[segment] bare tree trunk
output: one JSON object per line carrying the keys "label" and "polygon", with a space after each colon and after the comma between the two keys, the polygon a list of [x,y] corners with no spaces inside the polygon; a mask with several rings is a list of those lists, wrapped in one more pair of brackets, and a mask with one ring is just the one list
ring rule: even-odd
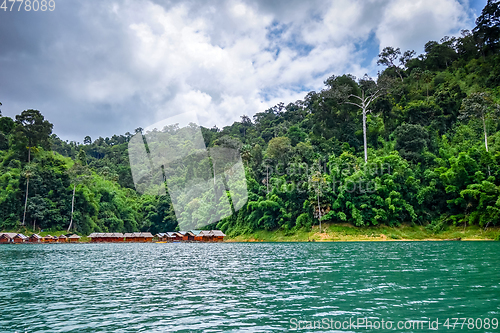
{"label": "bare tree trunk", "polygon": [[69,232],[72,226],[73,215],[74,209],[74,200],[75,196],[76,184],[74,184],[74,188],[73,192],[72,201],[71,218],[69,226],[67,231]]}
{"label": "bare tree trunk", "polygon": [[487,134],[485,120],[484,116],[482,119],[483,123],[484,134],[485,138],[485,146],[487,153],[488,151],[488,149]]}
{"label": "bare tree trunk", "polygon": [[366,164],[367,162],[367,143],[366,126],[366,110],[363,110],[362,116],[363,118],[363,131],[364,149],[364,158]]}
{"label": "bare tree trunk", "polygon": [[348,96],[358,99],[360,103],[356,103],[347,101],[346,103],[349,104],[354,105],[361,109],[362,113],[363,121],[363,129],[364,151],[364,159],[367,164],[367,149],[366,126],[366,117],[370,110],[368,109],[370,104],[377,98],[382,95],[381,94],[379,89],[378,91],[365,97],[365,91],[362,91],[362,96],[352,95],[352,94]]}
{"label": "bare tree trunk", "polygon": [[25,203],[23,217],[22,225],[24,226],[25,224],[25,220],[27,208],[28,193],[29,179],[29,175],[27,178],[26,190]]}
{"label": "bare tree trunk", "polygon": [[267,193],[269,193],[269,175],[268,171],[269,167],[267,165],[266,168],[266,181],[267,189]]}
{"label": "bare tree trunk", "polygon": [[[27,176],[26,193],[25,200],[25,204],[23,216],[23,220],[21,225],[24,226],[25,224],[25,220],[27,208],[28,192],[29,180],[29,176]],[[30,153],[31,147],[28,147],[28,165],[30,162]]]}
{"label": "bare tree trunk", "polygon": [[319,183],[318,181],[318,209],[319,223],[320,233],[322,233],[321,220],[321,213],[320,200],[319,196],[320,198]]}

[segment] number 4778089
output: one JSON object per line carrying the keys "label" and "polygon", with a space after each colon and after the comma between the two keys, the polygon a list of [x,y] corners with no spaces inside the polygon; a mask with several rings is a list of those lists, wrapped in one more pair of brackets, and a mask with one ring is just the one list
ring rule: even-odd
{"label": "number 4778089", "polygon": [[0,7],[0,11],[2,9],[5,11],[20,11],[22,10],[27,11],[55,11],[55,0],[48,0],[50,1],[44,0],[3,0],[3,1]]}

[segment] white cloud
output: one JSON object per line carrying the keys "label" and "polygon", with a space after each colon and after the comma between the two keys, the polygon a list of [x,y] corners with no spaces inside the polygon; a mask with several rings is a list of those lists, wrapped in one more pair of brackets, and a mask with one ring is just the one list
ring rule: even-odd
{"label": "white cloud", "polygon": [[[282,101],[288,103],[303,98],[308,91],[322,89],[324,79],[333,74],[351,73],[357,76],[378,71],[374,59],[363,59],[379,50],[367,50],[362,47],[374,35],[380,42],[379,47],[392,46],[421,51],[426,42],[471,26],[470,13],[467,2],[462,4],[457,0],[399,0],[265,1],[221,0],[215,3],[173,1],[167,7],[149,0],[104,2],[88,1],[70,16],[56,13],[60,34],[44,34],[53,38],[40,43],[41,53],[33,53],[31,66],[26,66],[26,59],[15,54],[5,61],[0,50],[0,66],[7,69],[8,79],[22,78],[22,83],[8,85],[0,76],[0,85],[11,88],[12,102],[2,96],[3,110],[10,104],[20,106],[22,99],[31,102],[30,107],[47,106],[47,110],[41,110],[55,125],[55,132],[78,141],[86,134],[107,136],[132,130],[180,113],[196,111],[203,125],[220,127],[230,124],[244,114],[251,116]],[[79,129],[72,129],[65,119],[78,120]],[[32,29],[27,25],[24,38],[34,38]],[[35,95],[36,87],[43,85],[47,93]],[[51,79],[48,84],[40,73],[49,74]],[[67,112],[79,112],[74,117],[67,117]],[[48,23],[40,15],[41,27]]]}
{"label": "white cloud", "polygon": [[466,27],[470,23],[467,14],[467,8],[462,5],[459,1],[453,0],[416,0],[412,1],[400,0],[392,0],[386,8],[382,20],[376,30],[376,34],[380,42],[380,48],[387,46],[401,47],[402,50],[413,49],[421,52],[425,43],[430,40],[439,40],[446,35],[455,34],[461,29]]}

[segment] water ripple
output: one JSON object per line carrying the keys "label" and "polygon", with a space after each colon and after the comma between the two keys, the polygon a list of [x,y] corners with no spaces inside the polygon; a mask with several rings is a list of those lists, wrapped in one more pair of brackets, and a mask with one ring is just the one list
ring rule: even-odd
{"label": "water ripple", "polygon": [[365,316],[387,320],[458,317],[500,317],[500,269],[498,263],[499,243],[483,242],[392,242],[388,243],[289,243],[155,244],[84,244],[0,245],[0,332],[166,332],[195,331],[214,332],[229,331],[258,332],[285,331],[290,328],[290,319],[315,320],[334,318],[341,320]]}

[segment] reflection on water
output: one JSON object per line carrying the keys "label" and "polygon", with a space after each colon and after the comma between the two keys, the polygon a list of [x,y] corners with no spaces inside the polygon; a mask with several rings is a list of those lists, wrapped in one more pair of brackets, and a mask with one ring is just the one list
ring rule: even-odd
{"label": "reflection on water", "polygon": [[290,320],[320,320],[324,318],[339,320],[363,317],[388,320],[422,320],[452,317],[500,317],[500,272],[499,263],[500,243],[486,242],[389,242],[385,243],[306,243],[138,244],[90,244],[0,245],[0,332],[98,332],[241,331],[257,332],[286,331],[291,327]]}

